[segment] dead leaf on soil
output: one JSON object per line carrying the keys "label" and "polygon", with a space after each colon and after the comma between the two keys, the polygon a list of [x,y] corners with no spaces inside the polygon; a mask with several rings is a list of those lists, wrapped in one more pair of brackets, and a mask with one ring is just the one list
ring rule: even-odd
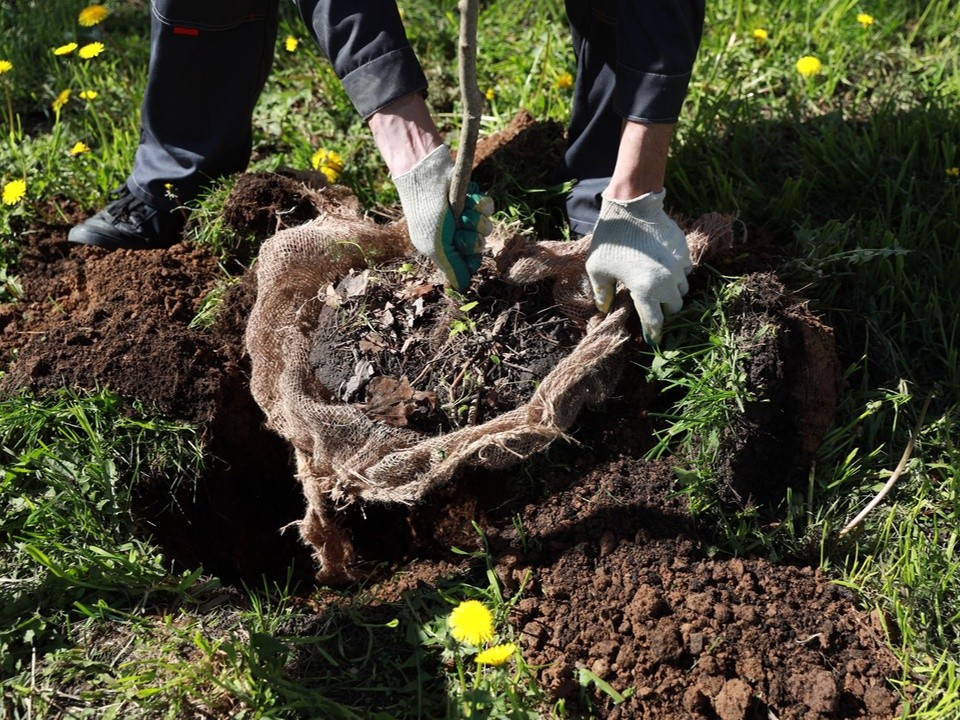
{"label": "dead leaf on soil", "polygon": [[379,376],[370,380],[367,386],[367,401],[363,406],[364,412],[371,417],[396,427],[407,427],[410,414],[421,413],[425,414],[436,410],[436,393],[428,391],[415,391],[406,376],[399,379],[387,376]]}
{"label": "dead leaf on soil", "polygon": [[375,372],[373,365],[367,359],[360,359],[355,363],[353,375],[346,382],[343,395],[343,398],[346,402],[362,389],[366,385]]}

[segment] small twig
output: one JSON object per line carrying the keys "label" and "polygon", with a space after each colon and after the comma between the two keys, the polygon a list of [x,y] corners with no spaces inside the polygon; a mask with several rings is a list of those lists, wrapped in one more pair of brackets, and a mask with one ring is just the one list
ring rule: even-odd
{"label": "small twig", "polygon": [[523,372],[534,374],[536,373],[532,368],[525,366],[520,365],[504,360],[501,358],[500,362],[503,366]]}
{"label": "small twig", "polygon": [[472,366],[472,358],[469,358],[463,365],[458,373],[454,378],[451,383],[448,390],[449,403],[452,405],[456,404],[457,400],[454,394],[454,391],[464,377],[467,371]]}
{"label": "small twig", "polygon": [[479,0],[459,0],[460,20],[459,51],[459,81],[463,106],[461,135],[449,196],[450,204],[454,211],[454,216],[459,218],[464,206],[479,132],[483,99],[477,83],[477,32],[479,9]]}
{"label": "small twig", "polygon": [[878,493],[859,514],[840,531],[839,537],[845,536],[858,526],[863,520],[883,499],[887,495],[904,471],[910,458],[928,409],[932,399],[932,395],[928,395],[922,408],[916,424],[911,433],[910,437],[899,462],[888,481]]}
{"label": "small twig", "polygon": [[529,325],[527,328],[531,330],[543,327],[547,327],[557,325],[565,325],[569,321],[565,318],[559,317],[555,317],[551,318],[548,318]]}
{"label": "small twig", "polygon": [[471,426],[475,426],[478,424],[480,401],[481,403],[481,392],[477,391],[474,395],[471,401],[468,415],[467,424]]}

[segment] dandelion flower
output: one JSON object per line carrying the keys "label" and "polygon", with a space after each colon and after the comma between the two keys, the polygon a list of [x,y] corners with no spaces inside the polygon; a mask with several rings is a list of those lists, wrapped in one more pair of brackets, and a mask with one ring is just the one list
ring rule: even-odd
{"label": "dandelion flower", "polygon": [[109,10],[103,5],[99,4],[95,4],[86,7],[80,11],[78,19],[79,24],[84,27],[90,27],[98,24],[104,20],[109,14]]}
{"label": "dandelion flower", "polygon": [[75,156],[86,153],[90,153],[90,147],[81,141],[77,141],[74,145],[70,150],[69,153],[71,156]]}
{"label": "dandelion flower", "polygon": [[952,167],[946,168],[945,172],[948,177],[955,179],[960,178],[960,167]]}
{"label": "dandelion flower", "polygon": [[17,179],[5,184],[2,191],[2,200],[5,205],[14,205],[20,202],[26,194],[26,185],[25,181],[21,179]]}
{"label": "dandelion flower", "polygon": [[286,51],[291,53],[295,52],[299,44],[299,40],[295,37],[291,35],[286,37],[285,42],[285,47]]}
{"label": "dandelion flower", "polygon": [[71,89],[66,89],[61,91],[51,104],[52,109],[56,112],[59,112],[65,105],[68,101],[72,93]]}
{"label": "dandelion flower", "polygon": [[57,56],[61,56],[69,54],[76,50],[78,46],[77,42],[72,42],[60,46],[53,49],[53,54]]}
{"label": "dandelion flower", "polygon": [[875,23],[875,19],[872,15],[865,13],[858,13],[855,20],[865,28]]}
{"label": "dandelion flower", "polygon": [[555,82],[556,87],[559,89],[565,89],[570,88],[573,84],[573,77],[571,73],[565,71],[558,76]]}
{"label": "dandelion flower", "polygon": [[765,42],[768,39],[769,35],[768,31],[764,28],[760,27],[756,27],[752,32],[752,37],[756,40],[761,43]]}
{"label": "dandelion flower", "polygon": [[330,183],[334,183],[338,180],[343,169],[343,161],[341,156],[335,151],[320,148],[311,156],[311,164],[314,169],[322,173]]}
{"label": "dandelion flower", "polygon": [[518,647],[513,643],[507,643],[494,646],[480,652],[475,658],[476,664],[498,666],[503,665],[509,658],[513,656]]}
{"label": "dandelion flower", "polygon": [[79,98],[86,100],[93,100],[98,97],[98,91],[94,90],[84,90],[79,93]]}
{"label": "dandelion flower", "polygon": [[322,166],[327,165],[340,172],[343,167],[343,161],[341,156],[335,151],[320,148],[311,156],[311,163],[314,169],[318,169]]}
{"label": "dandelion flower", "polygon": [[485,93],[485,97],[488,101],[492,101],[496,97],[496,93],[495,89],[491,87],[487,89]]}
{"label": "dandelion flower", "polygon": [[460,603],[450,614],[448,621],[452,636],[458,641],[475,645],[479,645],[492,639],[494,632],[493,617],[488,608],[480,602],[475,600],[468,600]]}
{"label": "dandelion flower", "polygon": [[13,67],[13,64],[8,60],[2,59],[0,62],[0,75],[10,71]]}
{"label": "dandelion flower", "polygon": [[807,55],[809,56],[800,57],[796,63],[796,69],[801,76],[806,77],[810,77],[819,74],[822,68],[822,63],[817,57]]}
{"label": "dandelion flower", "polygon": [[79,56],[83,59],[91,59],[101,54],[105,47],[103,43],[99,42],[94,42],[83,46],[79,51]]}

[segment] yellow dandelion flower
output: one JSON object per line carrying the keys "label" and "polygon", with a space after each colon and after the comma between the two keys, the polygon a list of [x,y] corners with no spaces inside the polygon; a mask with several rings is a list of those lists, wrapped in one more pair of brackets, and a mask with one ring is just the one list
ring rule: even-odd
{"label": "yellow dandelion flower", "polygon": [[567,72],[563,72],[556,78],[555,84],[558,89],[565,89],[570,88],[573,84],[574,79],[571,73]]}
{"label": "yellow dandelion flower", "polygon": [[872,15],[865,13],[858,13],[855,20],[865,28],[875,23],[875,19]]}
{"label": "yellow dandelion flower", "polygon": [[502,665],[515,654],[517,647],[514,643],[507,643],[494,646],[480,652],[475,658],[476,663],[482,665],[487,665],[498,666]]}
{"label": "yellow dandelion flower", "polygon": [[319,168],[319,172],[324,175],[328,183],[332,184],[336,183],[340,175],[337,171],[330,167],[326,166],[322,166]]}
{"label": "yellow dandelion flower", "polygon": [[3,186],[2,195],[2,202],[7,205],[14,205],[20,202],[26,194],[26,185],[25,181],[21,179],[17,179],[9,182]]}
{"label": "yellow dandelion flower", "polygon": [[103,5],[99,4],[95,4],[86,7],[81,10],[78,17],[79,24],[84,27],[90,27],[98,24],[104,20],[109,14],[109,10]]}
{"label": "yellow dandelion flower", "polygon": [[796,63],[796,69],[799,74],[804,77],[810,77],[819,74],[822,69],[822,63],[817,57],[807,55],[809,56],[800,57]]}
{"label": "yellow dandelion flower", "polygon": [[496,93],[495,89],[491,87],[486,90],[485,95],[486,100],[491,101],[496,97]]}
{"label": "yellow dandelion flower", "polygon": [[69,54],[76,50],[78,48],[78,44],[76,42],[72,42],[60,46],[52,50],[53,54],[57,56],[61,56]]}
{"label": "yellow dandelion flower", "polygon": [[94,90],[84,90],[79,93],[79,98],[86,100],[95,100],[98,96],[98,91]]}
{"label": "yellow dandelion flower", "polygon": [[286,37],[284,46],[287,52],[291,53],[295,52],[299,44],[299,40],[295,37],[291,35]]}
{"label": "yellow dandelion flower", "polygon": [[9,60],[2,59],[0,62],[0,75],[10,71],[13,67],[13,64]]}
{"label": "yellow dandelion flower", "polygon": [[945,172],[948,177],[955,179],[960,178],[960,167],[952,167],[946,168]]}
{"label": "yellow dandelion flower", "polygon": [[340,175],[343,169],[343,158],[335,151],[320,148],[311,156],[311,164],[314,169],[322,173],[330,183],[336,182]]}
{"label": "yellow dandelion flower", "polygon": [[769,35],[768,31],[764,28],[760,27],[756,27],[752,32],[752,37],[759,42],[764,42],[768,39]]}
{"label": "yellow dandelion flower", "polygon": [[477,646],[492,639],[494,632],[493,616],[487,607],[477,600],[468,600],[460,603],[451,613],[448,619],[448,623],[453,637],[460,642],[468,643]]}
{"label": "yellow dandelion flower", "polygon": [[81,141],[77,141],[74,145],[70,150],[69,153],[71,156],[75,156],[86,153],[90,153],[90,147]]}
{"label": "yellow dandelion flower", "polygon": [[105,47],[103,43],[99,42],[94,42],[83,46],[79,51],[79,56],[83,59],[91,59],[101,54]]}
{"label": "yellow dandelion flower", "polygon": [[63,89],[58,95],[51,104],[52,109],[56,112],[60,111],[68,101],[72,93],[71,89]]}
{"label": "yellow dandelion flower", "polygon": [[322,166],[327,166],[341,172],[343,168],[343,159],[336,151],[320,148],[312,155],[311,162],[315,170]]}

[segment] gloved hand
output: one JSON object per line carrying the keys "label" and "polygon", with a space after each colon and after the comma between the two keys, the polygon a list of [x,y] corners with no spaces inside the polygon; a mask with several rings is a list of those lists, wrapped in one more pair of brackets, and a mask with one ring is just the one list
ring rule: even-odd
{"label": "gloved hand", "polygon": [[626,202],[603,197],[600,214],[594,230],[586,263],[586,268],[593,290],[597,307],[602,312],[608,312],[615,295],[617,281],[621,282],[629,291],[641,321],[644,337],[649,344],[656,345],[661,339],[665,310],[669,315],[682,309],[682,298],[689,289],[686,277],[693,268],[684,234],[663,209],[665,190],[655,193],[648,193]]}
{"label": "gloved hand", "polygon": [[478,191],[472,183],[459,222],[454,217],[448,200],[453,164],[448,147],[442,145],[425,157],[410,170],[394,178],[407,221],[412,242],[418,251],[432,260],[443,272],[449,285],[458,290],[464,290],[469,284],[471,276],[480,266],[484,239],[492,230],[491,216],[494,210],[493,201]]}

